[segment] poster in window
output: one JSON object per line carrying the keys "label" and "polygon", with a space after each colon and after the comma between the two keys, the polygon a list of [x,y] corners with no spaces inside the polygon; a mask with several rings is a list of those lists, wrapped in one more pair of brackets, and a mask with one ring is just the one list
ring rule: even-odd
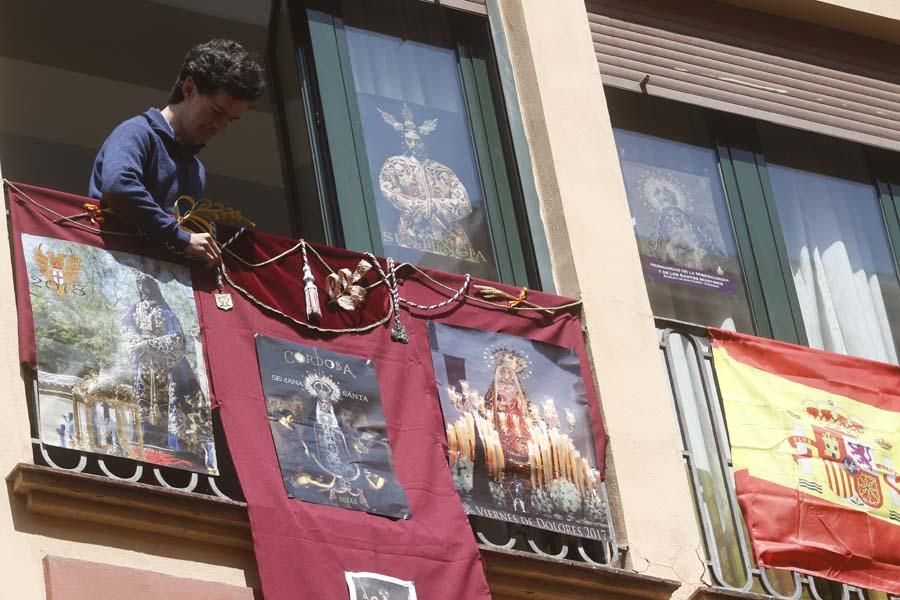
{"label": "poster in window", "polygon": [[345,572],[350,600],[417,600],[415,585],[413,581],[406,581],[396,578],[376,573],[362,572]]}
{"label": "poster in window", "polygon": [[204,473],[218,474],[204,361],[190,272],[186,267],[144,257],[46,237],[22,234],[37,350],[38,407],[40,418],[40,437],[44,444],[127,458]]}
{"label": "poster in window", "polygon": [[289,496],[295,499],[402,519],[409,518],[410,513],[405,495],[394,474],[374,361],[260,335],[256,337],[257,354],[271,431],[285,487]]}
{"label": "poster in window", "polygon": [[429,334],[435,373],[445,422],[453,480],[468,514],[516,523],[580,537],[603,540],[609,538],[605,509],[580,363],[574,351],[521,337],[429,322]]}
{"label": "poster in window", "polygon": [[384,252],[398,259],[419,265],[497,280],[497,271],[486,209],[454,50],[348,27],[347,34],[359,110]]}
{"label": "poster in window", "polygon": [[742,284],[736,249],[723,234],[714,194],[708,176],[623,160],[621,166],[627,188],[645,275],[651,280],[709,290],[731,295],[737,294]]}

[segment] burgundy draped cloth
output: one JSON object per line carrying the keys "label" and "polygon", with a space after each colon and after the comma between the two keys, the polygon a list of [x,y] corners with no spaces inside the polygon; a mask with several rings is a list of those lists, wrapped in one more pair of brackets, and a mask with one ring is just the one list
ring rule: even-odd
{"label": "burgundy draped cloth", "polygon": [[[213,279],[209,273],[194,269],[195,288],[213,399],[218,407],[234,463],[247,501],[256,556],[266,600],[347,598],[344,572],[373,572],[415,582],[420,597],[438,600],[490,598],[478,550],[447,465],[444,426],[426,330],[427,320],[523,337],[575,350],[580,360],[590,409],[598,466],[604,465],[606,439],[577,311],[560,311],[552,316],[533,311],[513,312],[467,300],[433,311],[405,307],[400,316],[410,336],[408,345],[392,341],[390,321],[364,333],[317,333],[291,320],[306,322],[300,251],[265,266],[250,268],[226,253],[228,277],[252,296],[253,300],[226,284],[224,291],[232,295],[233,310],[217,309]],[[288,498],[272,438],[255,349],[258,334],[375,360],[394,469],[408,501],[412,518],[399,520]],[[40,209],[13,192],[9,193],[15,236],[24,231],[143,254],[153,252],[137,239],[108,239],[51,223]],[[324,293],[327,270],[310,251],[309,262],[319,287],[323,316],[318,325],[325,328],[362,328],[386,316],[390,300],[384,286],[373,287],[360,310],[348,312],[329,304]],[[245,232],[228,248],[247,262],[262,262],[291,248],[296,241],[263,233]],[[408,270],[402,271],[400,296],[422,305],[439,304],[453,293]],[[65,215],[81,211],[82,198],[20,185],[31,197]],[[333,248],[316,247],[330,268],[355,268],[363,255]],[[29,334],[30,314],[19,316],[23,360],[33,361],[33,334]],[[565,298],[529,291],[527,300],[550,307],[568,302]],[[463,284],[463,276],[429,271],[432,277],[455,291]],[[15,258],[18,277],[24,277],[24,264],[20,251]],[[28,300],[27,286],[18,285],[18,298]],[[489,283],[515,296],[520,290]],[[372,283],[378,278],[373,268],[363,283]]]}
{"label": "burgundy draped cloth", "polygon": [[[18,322],[20,362],[36,369],[36,348],[33,319],[26,266],[21,239],[22,233],[54,238],[176,263],[184,263],[182,258],[157,244],[145,241],[125,226],[108,216],[102,226],[92,222],[85,214],[84,204],[88,203],[96,205],[97,201],[89,198],[14,182],[13,186],[4,186],[10,215],[13,258],[13,273],[15,284]],[[195,288],[215,285],[212,273],[199,268],[192,268],[191,273]],[[99,227],[108,232],[103,236],[84,228],[95,229]]]}

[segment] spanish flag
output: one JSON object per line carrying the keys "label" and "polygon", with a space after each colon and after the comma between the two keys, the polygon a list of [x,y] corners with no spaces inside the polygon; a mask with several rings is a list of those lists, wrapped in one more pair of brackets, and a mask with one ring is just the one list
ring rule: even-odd
{"label": "spanish flag", "polygon": [[720,330],[711,330],[714,364],[724,408],[733,461],[736,491],[759,566],[790,569],[900,596],[900,418],[900,368],[894,366]]}

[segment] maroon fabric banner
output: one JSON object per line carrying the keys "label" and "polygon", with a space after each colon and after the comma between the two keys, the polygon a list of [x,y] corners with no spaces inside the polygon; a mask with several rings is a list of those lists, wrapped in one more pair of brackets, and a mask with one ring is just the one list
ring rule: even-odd
{"label": "maroon fabric banner", "polygon": [[[110,217],[100,227],[109,234],[101,236],[82,227],[97,229],[98,225],[85,216],[84,203],[96,204],[96,200],[63,192],[17,183],[13,186],[4,186],[10,216],[13,256],[13,273],[15,284],[18,322],[20,362],[36,368],[36,349],[31,302],[29,292],[27,271],[22,247],[21,234],[27,234],[50,237],[97,247],[107,250],[124,252],[175,263],[184,264],[184,259],[162,248],[159,244],[146,242]],[[195,287],[214,286],[214,280],[212,273],[203,269],[191,268],[191,274]],[[60,218],[81,215],[71,221]]]}
{"label": "maroon fabric banner", "polygon": [[[490,598],[479,553],[447,464],[447,445],[426,328],[428,320],[526,338],[574,350],[579,360],[591,417],[597,465],[603,469],[606,440],[580,323],[574,310],[550,315],[533,311],[516,312],[467,300],[433,311],[403,308],[401,318],[410,336],[408,345],[392,341],[390,321],[365,333],[319,334],[291,320],[306,321],[300,252],[294,252],[266,266],[253,269],[226,255],[228,276],[255,298],[254,302],[226,284],[234,305],[228,312],[217,308],[211,273],[193,271],[213,400],[217,403],[232,456],[247,502],[264,595],[267,600],[347,598],[346,572],[366,572],[413,582],[419,597],[437,600]],[[256,353],[257,334],[374,361],[395,476],[408,502],[410,518],[397,520],[357,511],[292,499],[287,495],[271,431]],[[9,192],[14,232],[29,231],[132,252],[152,253],[134,238],[105,238],[51,221],[54,217],[16,193]],[[319,325],[326,328],[361,328],[386,316],[389,298],[383,285],[373,288],[361,309],[349,313],[328,304],[324,292],[327,269],[310,253],[309,262],[318,284],[324,315]],[[229,248],[248,263],[260,262],[292,248],[294,240],[248,231]],[[404,271],[400,296],[423,305],[436,304],[453,293],[410,271]],[[83,198],[20,185],[31,198],[64,216],[82,212]],[[331,268],[355,268],[362,256],[333,248],[317,248]],[[30,314],[20,314],[20,335],[23,361],[35,360]],[[528,301],[551,307],[568,301],[562,297],[528,291]],[[433,272],[429,275],[455,291],[464,283],[461,276]],[[517,296],[519,290],[491,283],[495,287]],[[25,273],[21,256],[16,256],[17,274]],[[363,283],[377,281],[374,269]],[[260,306],[265,303],[283,316]]]}

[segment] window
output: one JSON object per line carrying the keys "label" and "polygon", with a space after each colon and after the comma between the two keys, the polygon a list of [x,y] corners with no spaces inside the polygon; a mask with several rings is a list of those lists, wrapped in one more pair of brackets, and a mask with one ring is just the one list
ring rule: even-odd
{"label": "window", "polygon": [[706,563],[712,586],[780,598],[889,598],[885,595],[790,571],[761,568],[755,563],[734,488],[730,447],[705,326],[718,326],[896,364],[900,321],[897,264],[900,236],[897,187],[889,175],[898,172],[899,156],[853,143],[656,98],[610,89],[606,91],[624,180],[651,303],[657,322],[661,356],[667,372],[682,437],[683,454],[706,550]]}
{"label": "window", "polygon": [[655,316],[710,326],[723,327],[890,363],[898,363],[897,341],[900,337],[900,280],[897,273],[898,224],[893,185],[882,174],[894,172],[896,156],[846,141],[655,98],[609,89],[608,95],[616,142],[651,302]]}
{"label": "window", "polygon": [[[658,104],[643,96],[639,101],[615,107],[616,122],[615,137],[645,277],[654,314],[683,321],[709,324],[749,332],[753,331],[749,301],[714,150],[699,109],[672,103]],[[656,124],[665,124],[666,131],[660,131]]]}
{"label": "window", "polygon": [[[47,0],[12,0],[3,3],[4,23],[0,53],[0,82],[4,91],[0,114],[0,156],[4,178],[85,196],[94,158],[105,137],[122,121],[139,114],[151,106],[163,108],[187,51],[194,44],[217,36],[238,39],[250,50],[261,54],[266,45],[266,2],[247,2],[228,10],[212,2],[200,9],[198,3],[175,0],[160,3],[95,0],[61,4]],[[263,230],[286,235],[293,233],[292,208],[285,200],[271,93],[267,93],[221,136],[199,154],[207,173],[207,193],[211,199],[241,210]]]}
{"label": "window", "polygon": [[294,44],[276,43],[279,74],[290,69],[291,61],[300,67],[297,82],[300,101],[291,102],[292,89],[286,86],[286,148],[306,161],[307,168],[299,173],[297,187],[318,193],[319,201],[309,219],[327,224],[321,233],[327,241],[360,251],[371,251],[413,264],[523,285],[535,285],[534,255],[520,222],[521,195],[502,110],[487,21],[481,17],[412,0],[388,2],[297,2],[287,3]]}
{"label": "window", "polygon": [[900,332],[900,287],[876,188],[870,175],[862,146],[801,131],[760,123],[758,128],[767,162],[767,169],[786,246],[791,278],[797,295],[809,346],[897,364],[896,337]]}

